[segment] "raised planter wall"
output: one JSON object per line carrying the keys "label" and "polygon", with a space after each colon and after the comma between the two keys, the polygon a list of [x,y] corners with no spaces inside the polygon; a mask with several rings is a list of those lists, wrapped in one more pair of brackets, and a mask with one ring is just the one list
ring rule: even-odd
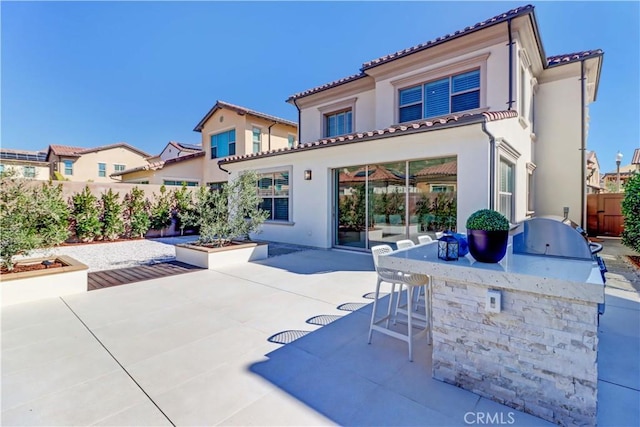
{"label": "raised planter wall", "polygon": [[264,243],[255,243],[242,243],[220,248],[211,248],[188,244],[184,244],[176,245],[176,260],[185,263],[208,269],[214,269],[220,267],[265,259],[268,257],[268,245]]}
{"label": "raised planter wall", "polygon": [[[88,267],[69,256],[58,256],[54,259],[63,263],[64,267],[0,275],[0,285],[1,305],[5,306],[48,298],[87,292],[88,276]],[[37,263],[47,260],[52,260],[52,257],[21,260],[20,263]]]}

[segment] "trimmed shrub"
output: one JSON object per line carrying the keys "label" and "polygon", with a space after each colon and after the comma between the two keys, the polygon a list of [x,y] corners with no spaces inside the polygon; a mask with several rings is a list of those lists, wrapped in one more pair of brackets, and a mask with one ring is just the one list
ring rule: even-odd
{"label": "trimmed shrub", "polygon": [[48,247],[58,245],[64,242],[70,236],[69,225],[70,210],[62,195],[62,184],[55,185],[51,182],[44,183],[38,188],[34,188],[34,197],[36,201],[36,208],[34,212],[34,220],[37,234],[40,236],[42,246]]}
{"label": "trimmed shrub", "polygon": [[176,219],[176,227],[180,229],[180,234],[184,236],[184,228],[196,225],[194,219],[194,205],[191,191],[190,191],[184,183],[181,188],[173,192],[173,202],[174,208],[173,215]]}
{"label": "trimmed shrub", "polygon": [[487,209],[483,209],[475,212],[469,216],[465,227],[469,230],[500,231],[509,231],[509,222],[506,217],[497,211]]}
{"label": "trimmed shrub", "polygon": [[160,195],[153,193],[154,201],[151,207],[151,213],[150,217],[151,221],[151,228],[155,230],[162,230],[165,228],[170,226],[172,222],[172,212],[171,193],[167,191],[166,187],[163,184],[160,188]]}
{"label": "trimmed shrub", "polygon": [[640,173],[636,173],[625,183],[625,195],[622,204],[622,213],[624,217],[624,229],[622,233],[622,243],[640,253]]}
{"label": "trimmed shrub", "polygon": [[144,195],[144,191],[135,186],[129,193],[125,195],[123,202],[124,206],[125,234],[127,238],[140,238],[144,236],[151,226],[151,222],[149,212],[149,202]]}
{"label": "trimmed shrub", "polygon": [[97,198],[92,193],[87,185],[82,192],[74,194],[71,199],[72,208],[71,213],[74,231],[79,240],[86,242],[92,241],[101,235],[102,225],[100,222],[100,211]]}
{"label": "trimmed shrub", "polygon": [[110,240],[116,240],[123,234],[125,230],[124,226],[123,211],[122,205],[119,201],[119,195],[113,192],[111,188],[107,189],[109,190],[101,195],[102,215],[101,214],[102,230],[103,239]]}

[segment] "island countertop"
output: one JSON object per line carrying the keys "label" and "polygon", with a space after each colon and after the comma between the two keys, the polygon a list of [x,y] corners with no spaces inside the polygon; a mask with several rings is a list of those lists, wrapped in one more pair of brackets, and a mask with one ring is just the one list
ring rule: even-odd
{"label": "island countertop", "polygon": [[437,258],[437,241],[393,252],[378,259],[380,267],[408,272],[421,273],[454,281],[472,282],[494,288],[512,289],[521,291],[598,303],[604,302],[604,285],[598,266],[595,261],[566,258],[508,253],[500,263],[491,264],[478,262],[469,254],[454,261],[445,261]]}

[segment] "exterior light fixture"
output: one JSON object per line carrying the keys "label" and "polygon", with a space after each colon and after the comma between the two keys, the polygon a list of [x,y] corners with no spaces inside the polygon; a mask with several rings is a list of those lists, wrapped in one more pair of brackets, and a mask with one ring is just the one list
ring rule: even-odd
{"label": "exterior light fixture", "polygon": [[438,241],[438,258],[447,261],[453,261],[458,260],[459,256],[459,242],[453,235],[449,234],[444,234]]}
{"label": "exterior light fixture", "polygon": [[304,180],[311,180],[312,178],[312,171],[310,170],[305,170],[304,173]]}
{"label": "exterior light fixture", "polygon": [[623,155],[619,150],[616,156],[617,176],[617,192],[620,192],[621,188],[620,173],[620,166]]}

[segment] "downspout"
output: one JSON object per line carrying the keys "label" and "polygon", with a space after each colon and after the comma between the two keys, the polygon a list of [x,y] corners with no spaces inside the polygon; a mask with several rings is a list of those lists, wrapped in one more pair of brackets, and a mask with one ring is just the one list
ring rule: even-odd
{"label": "downspout", "polygon": [[581,212],[580,219],[580,225],[582,229],[585,229],[585,214],[586,216],[585,207],[586,203],[585,198],[586,188],[585,190],[586,180],[586,170],[585,172],[586,164],[585,154],[586,150],[585,113],[585,63],[583,59],[580,63],[581,65],[581,108],[581,146],[580,150],[581,154],[580,158],[581,160],[581,187],[580,191],[581,197],[581,204],[580,208]]}
{"label": "downspout", "polygon": [[508,35],[509,58],[508,79],[508,110],[511,110],[514,102],[513,99],[513,41],[511,27],[511,19],[507,19]]}
{"label": "downspout", "polygon": [[297,103],[295,98],[292,98],[293,102],[298,111],[298,124],[297,122],[298,130],[298,144],[302,143],[301,142],[301,111]]}
{"label": "downspout", "polygon": [[219,169],[225,172],[230,175],[231,173],[231,172],[225,169],[221,166],[220,162],[217,162],[217,165]]}
{"label": "downspout", "polygon": [[481,123],[483,133],[484,132],[489,138],[490,152],[489,167],[490,165],[489,174],[489,209],[495,210],[495,167],[496,161],[495,156],[496,152],[495,141],[495,136],[490,132],[488,130],[486,126],[486,120]]}
{"label": "downspout", "polygon": [[277,122],[273,122],[268,128],[268,151],[271,151],[271,129],[273,126],[277,124]]}

